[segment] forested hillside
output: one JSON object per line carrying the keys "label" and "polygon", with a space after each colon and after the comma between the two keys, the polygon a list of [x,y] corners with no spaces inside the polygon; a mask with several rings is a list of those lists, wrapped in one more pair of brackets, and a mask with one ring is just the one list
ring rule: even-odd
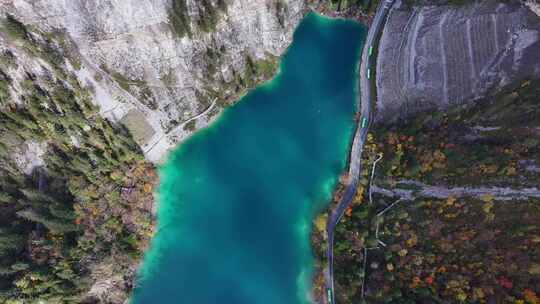
{"label": "forested hillside", "polygon": [[77,68],[77,60],[68,60],[61,36],[31,31],[12,17],[8,17],[2,24],[0,39],[0,292],[0,303],[32,303],[39,299],[49,303],[105,302],[120,303],[126,298],[138,260],[152,233],[152,193],[156,177],[153,166],[145,162],[138,147],[123,128],[102,118],[91,100],[90,90],[82,87],[71,71]]}
{"label": "forested hillside", "polygon": [[[474,105],[455,107],[447,112],[437,111],[426,112],[394,124],[377,124],[369,137],[363,157],[364,177],[352,206],[346,212],[336,231],[335,260],[336,293],[341,303],[540,303],[540,187],[540,81],[526,80]],[[324,224],[313,235],[317,256],[324,259]],[[379,162],[373,167],[375,160],[380,158]]]}

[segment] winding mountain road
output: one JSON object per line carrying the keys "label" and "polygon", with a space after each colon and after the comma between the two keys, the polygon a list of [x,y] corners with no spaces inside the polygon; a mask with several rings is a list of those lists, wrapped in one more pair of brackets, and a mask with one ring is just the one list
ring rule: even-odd
{"label": "winding mountain road", "polygon": [[333,269],[333,257],[334,231],[345,210],[350,204],[356,192],[359,180],[361,168],[361,157],[364,145],[372,119],[371,114],[374,103],[373,99],[374,95],[370,81],[372,74],[371,66],[374,66],[375,59],[372,53],[380,33],[385,23],[386,17],[395,0],[382,0],[379,5],[374,19],[368,33],[362,54],[360,69],[360,76],[359,83],[361,95],[359,103],[360,119],[356,130],[351,149],[348,177],[349,177],[349,183],[341,200],[328,218],[326,227],[328,238],[327,258],[328,264],[325,273],[327,297],[327,304],[335,304],[335,299]]}

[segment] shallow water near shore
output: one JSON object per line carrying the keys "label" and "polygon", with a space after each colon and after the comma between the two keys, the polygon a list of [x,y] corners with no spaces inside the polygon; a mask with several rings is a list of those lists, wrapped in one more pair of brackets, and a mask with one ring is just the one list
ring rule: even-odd
{"label": "shallow water near shore", "polygon": [[172,303],[281,304],[306,304],[311,286],[312,257],[309,241],[312,217],[328,203],[339,175],[345,166],[354,123],[353,119],[356,108],[357,65],[365,35],[365,28],[353,21],[333,20],[309,13],[296,30],[293,43],[282,60],[279,75],[250,92],[235,105],[226,109],[211,126],[197,132],[178,147],[160,169],[159,202],[157,232],[145,257],[139,276],[139,282],[131,303],[164,304]]}

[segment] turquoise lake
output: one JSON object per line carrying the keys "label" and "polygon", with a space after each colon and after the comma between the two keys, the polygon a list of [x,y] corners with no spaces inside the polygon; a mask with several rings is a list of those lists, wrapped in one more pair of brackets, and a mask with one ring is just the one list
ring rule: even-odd
{"label": "turquoise lake", "polygon": [[133,303],[162,304],[174,303],[205,304],[297,304],[308,303],[313,261],[309,241],[312,218],[328,204],[340,173],[345,168],[354,122],[357,92],[357,67],[366,30],[356,22],[329,19],[310,13],[297,28],[292,45],[282,59],[279,73],[275,78],[251,91],[234,105],[226,109],[211,126],[197,132],[178,147],[160,169],[161,184],[159,190],[158,227],[150,249],[146,252],[140,276],[140,283],[133,296]]}

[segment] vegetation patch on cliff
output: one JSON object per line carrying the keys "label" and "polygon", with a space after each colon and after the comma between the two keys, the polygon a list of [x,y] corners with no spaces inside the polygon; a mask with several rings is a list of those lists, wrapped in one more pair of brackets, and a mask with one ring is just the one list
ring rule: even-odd
{"label": "vegetation patch on cliff", "polygon": [[[243,71],[233,71],[232,79],[228,82],[221,78],[221,86],[218,88],[214,88],[209,84],[206,90],[206,99],[211,100],[216,99],[218,103],[221,107],[226,107],[243,95],[246,91],[271,78],[277,73],[279,66],[279,58],[270,54],[266,54],[264,59],[255,59],[248,54],[245,54],[245,67]],[[219,64],[221,59],[216,53],[212,52],[212,58],[216,58],[216,63]],[[216,76],[209,73],[208,78],[212,79]],[[209,69],[209,71],[215,71],[215,67],[214,69]]]}
{"label": "vegetation patch on cliff", "polygon": [[179,37],[187,36],[191,38],[194,30],[193,25],[196,25],[196,28],[204,32],[211,32],[215,30],[221,14],[226,12],[227,6],[225,0],[219,0],[215,1],[209,0],[205,0],[197,1],[197,9],[198,15],[191,17],[187,0],[173,0],[169,12],[169,19],[173,32]]}

